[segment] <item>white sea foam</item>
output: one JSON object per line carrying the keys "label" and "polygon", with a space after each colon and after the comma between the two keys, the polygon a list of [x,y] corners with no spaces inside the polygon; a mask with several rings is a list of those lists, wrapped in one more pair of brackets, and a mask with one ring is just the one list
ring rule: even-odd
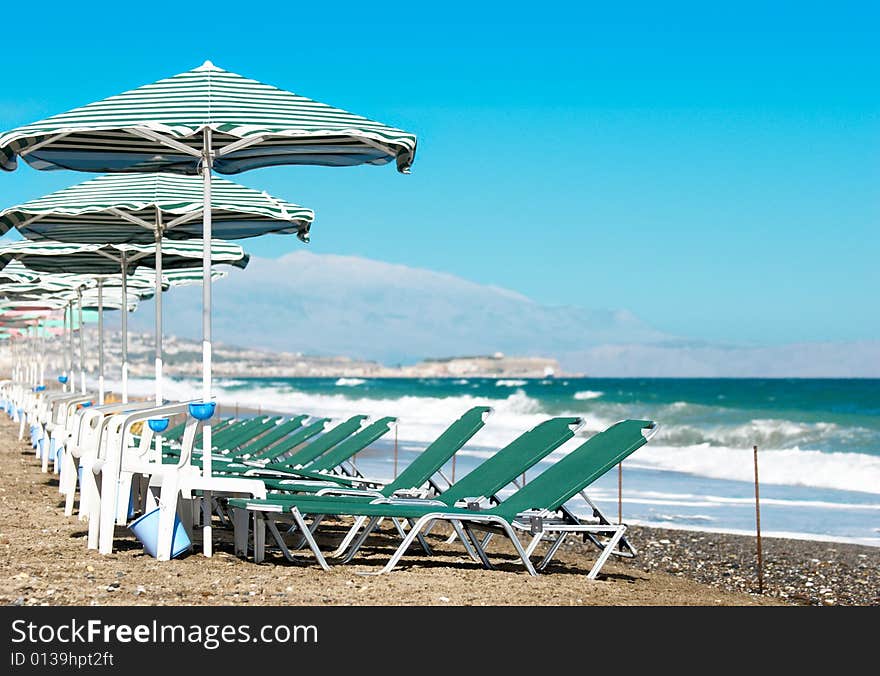
{"label": "white sea foam", "polygon": [[[401,442],[430,443],[453,421],[473,406],[490,406],[494,411],[487,424],[473,439],[473,445],[485,448],[498,448],[508,443],[519,434],[547,419],[538,401],[517,390],[503,398],[492,398],[467,395],[452,397],[431,397],[407,396],[391,399],[383,399],[361,395],[355,387],[339,394],[306,393],[286,386],[264,385],[255,388],[228,391],[221,387],[215,387],[214,394],[221,406],[239,405],[290,414],[301,413],[317,415],[339,420],[357,414],[365,414],[374,417],[393,415],[399,418],[399,438]],[[167,398],[184,400],[201,397],[201,383],[194,380],[168,380],[164,385]],[[149,396],[153,391],[153,381],[144,379],[133,379],[128,382],[131,394]]]}
{"label": "white sea foam", "polygon": [[585,390],[576,392],[573,397],[576,400],[588,400],[597,399],[603,396],[604,393],[600,391]]}
{"label": "white sea foam", "polygon": [[[880,457],[857,453],[832,453],[794,448],[790,449],[766,450],[760,453],[759,461],[761,482],[773,484],[813,486],[823,488],[880,493]],[[680,447],[659,445],[651,443],[642,448],[628,460],[628,464],[635,467],[675,471],[713,478],[746,481],[752,481],[754,469],[752,449],[746,448],[717,447],[708,444]]]}
{"label": "white sea foam", "polygon": [[526,384],[526,380],[514,379],[500,379],[496,381],[496,386],[505,387],[520,387]]}
{"label": "white sea foam", "polygon": [[347,386],[351,387],[360,385],[365,383],[367,381],[365,379],[357,378],[349,378],[343,377],[336,380],[334,384],[337,386]]}

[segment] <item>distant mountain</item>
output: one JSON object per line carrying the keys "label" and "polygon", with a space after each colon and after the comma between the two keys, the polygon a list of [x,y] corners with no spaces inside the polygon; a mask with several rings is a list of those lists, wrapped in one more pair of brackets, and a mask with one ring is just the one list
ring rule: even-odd
{"label": "distant mountain", "polygon": [[[265,349],[321,355],[343,355],[390,364],[409,363],[425,358],[503,352],[508,354],[556,357],[565,369],[599,375],[762,375],[821,375],[864,375],[865,359],[873,359],[875,372],[880,361],[880,343],[858,344],[854,349],[839,345],[795,346],[795,354],[780,348],[747,348],[688,343],[655,330],[627,311],[545,306],[511,290],[478,284],[448,274],[350,256],[321,255],[300,251],[275,259],[253,258],[246,271],[235,271],[214,286],[214,337],[219,342]],[[166,333],[192,338],[201,337],[201,287],[176,288],[164,296]],[[134,330],[152,331],[152,302],[145,302],[131,319]]]}
{"label": "distant mountain", "polygon": [[[296,252],[277,259],[253,258],[246,272],[235,271],[214,286],[214,335],[220,341],[263,348],[329,355],[342,354],[389,363],[408,362],[430,357],[501,352],[525,355],[551,355],[583,349],[588,346],[623,340],[649,342],[663,337],[626,311],[601,311],[572,307],[546,307],[510,290],[480,285],[451,275],[355,257]],[[164,296],[167,332],[192,338],[200,335],[201,288],[177,288]],[[149,331],[153,304],[146,304],[133,316],[135,326]]]}

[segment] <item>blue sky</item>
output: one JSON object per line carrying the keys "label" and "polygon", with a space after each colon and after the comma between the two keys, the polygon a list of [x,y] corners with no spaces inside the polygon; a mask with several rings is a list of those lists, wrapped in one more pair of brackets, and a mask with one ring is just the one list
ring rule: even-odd
{"label": "blue sky", "polygon": [[[472,280],[515,289],[543,303],[627,309],[663,331],[686,337],[741,343],[876,339],[880,333],[878,253],[880,249],[880,51],[875,47],[879,11],[875,3],[735,3],[724,9],[703,3],[554,3],[332,4],[332,12],[294,3],[211,3],[207,19],[198,16],[199,6],[158,2],[148,11],[117,3],[54,9],[51,19],[5,53],[0,102],[0,127],[9,128],[195,67],[208,57],[219,66],[414,132],[421,140],[412,176],[400,176],[390,166],[339,169],[298,167],[257,170],[234,179],[316,209],[311,251],[357,255],[450,272]],[[0,205],[13,204],[87,178],[70,172],[46,173],[24,168],[0,177]],[[277,256],[298,246],[294,238],[271,237],[244,243],[255,254]],[[11,5],[3,14],[7,25],[33,25],[29,8]]]}

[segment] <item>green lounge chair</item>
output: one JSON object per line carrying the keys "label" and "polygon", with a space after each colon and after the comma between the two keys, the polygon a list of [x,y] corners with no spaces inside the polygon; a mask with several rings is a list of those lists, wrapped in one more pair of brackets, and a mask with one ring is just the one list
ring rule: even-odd
{"label": "green lounge chair", "polygon": [[[583,421],[576,417],[560,417],[545,421],[518,437],[440,494],[436,501],[451,507],[460,501],[486,497],[491,499],[513,480],[572,437]],[[266,525],[286,558],[293,559],[274,523],[276,514],[289,512],[291,507],[302,507],[292,511],[295,521],[301,512],[314,515],[318,524],[326,513],[321,510],[329,504],[338,509],[341,504],[363,505],[366,501],[350,496],[334,498],[318,496],[274,495],[264,500],[248,502],[247,510],[254,514],[254,561],[261,562],[263,558]],[[227,504],[232,508],[237,553],[246,553],[248,520],[247,513],[242,511],[240,502],[231,501]],[[372,519],[348,552],[350,559],[378,524],[381,519]],[[423,538],[420,543],[427,553],[431,550]],[[403,537],[402,526],[395,520],[395,525]],[[370,516],[353,513],[352,516]],[[307,534],[303,530],[302,535],[307,538]]]}
{"label": "green lounge chair", "polygon": [[[348,477],[323,477],[319,480],[306,482],[296,479],[265,479],[266,484],[270,489],[322,497],[329,495],[369,501],[378,497],[425,497],[425,493],[419,489],[428,484],[438,494],[442,491],[431,479],[485,424],[486,418],[492,411],[491,407],[479,406],[470,409],[455,421],[417,456],[393,481],[378,489],[365,488],[364,484],[379,486],[381,482]],[[358,517],[338,548],[333,555],[338,555],[347,550],[365,522],[367,517]],[[312,529],[321,521],[317,518]]]}
{"label": "green lounge chair", "polygon": [[[369,499],[377,497],[391,497],[405,492],[407,497],[415,497],[414,492],[432,481],[432,477],[485,425],[486,418],[492,411],[491,407],[479,406],[470,409],[455,421],[417,456],[393,481],[384,485],[380,481],[365,479],[361,477],[321,477],[314,481],[304,482],[295,478],[286,479],[266,479],[267,484],[272,490],[319,495],[346,495],[359,499]],[[380,489],[357,488],[366,484],[383,487]],[[441,493],[440,488],[436,487],[434,492]],[[309,475],[314,466],[309,466]]]}
{"label": "green lounge chair", "polygon": [[235,451],[229,454],[233,459],[246,458],[262,452],[276,443],[298,428],[302,427],[303,423],[309,416],[305,415],[300,415],[281,422],[264,434],[242,445]]}
{"label": "green lounge chair", "polygon": [[[569,533],[601,533],[609,536],[606,546],[586,577],[594,579],[626,530],[623,524],[571,524],[559,519],[556,514],[565,503],[646,443],[656,430],[654,422],[642,420],[626,420],[618,423],[589,439],[517,491],[491,508],[479,510],[468,507],[452,507],[440,501],[403,503],[397,502],[351,503],[328,499],[324,505],[306,504],[303,509],[341,516],[365,516],[414,520],[413,525],[401,544],[380,572],[388,572],[393,569],[421,532],[435,521],[444,520],[453,525],[463,542],[468,538],[485,568],[492,567],[475,530],[507,535],[528,572],[532,575],[545,568]],[[309,545],[322,567],[328,567],[303,518],[297,503],[288,506],[296,524],[303,532]],[[546,533],[556,533],[557,537],[536,570],[529,557]],[[524,549],[515,531],[532,533],[532,542]],[[229,502],[234,508],[245,507],[259,501],[235,500]]]}
{"label": "green lounge chair", "polygon": [[[253,474],[262,473],[270,475],[277,474],[284,476],[290,476],[295,468],[304,466],[312,462],[358,430],[367,419],[367,415],[356,415],[340,423],[305,446],[301,446],[301,440],[292,446],[289,439],[266,452],[258,454],[249,459],[235,462],[223,467],[221,471],[231,474]],[[291,455],[281,460],[276,459],[292,451]],[[317,431],[325,429],[323,419]],[[275,462],[265,462],[271,458],[275,458]],[[291,437],[297,436],[295,432]]]}
{"label": "green lounge chair", "polygon": [[[245,475],[264,479],[269,486],[274,480],[270,477],[278,474],[277,467],[285,467],[283,477],[301,477],[327,480],[336,476],[352,476],[358,474],[353,464],[347,470],[344,465],[350,462],[353,457],[390,431],[392,425],[396,424],[396,418],[385,417],[364,426],[354,433],[346,435],[356,422],[360,424],[362,420],[349,419],[291,457],[288,461],[281,463],[271,463],[259,468],[245,467]],[[329,474],[335,470],[342,471],[342,475]],[[269,473],[270,479],[259,475],[263,473]],[[298,459],[304,459],[307,463],[293,462]]]}

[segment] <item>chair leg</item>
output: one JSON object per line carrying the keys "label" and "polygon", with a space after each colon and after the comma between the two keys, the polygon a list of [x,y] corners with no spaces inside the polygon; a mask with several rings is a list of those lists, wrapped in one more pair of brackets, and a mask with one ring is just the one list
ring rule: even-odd
{"label": "chair leg", "polygon": [[507,535],[521,559],[528,573],[533,576],[537,577],[538,573],[535,569],[515,532],[513,530],[509,523],[503,520],[499,520],[499,523],[505,531]]}
{"label": "chair leg", "polygon": [[244,509],[234,508],[232,512],[234,551],[235,555],[241,557],[246,557],[247,553],[249,530],[249,515],[248,511]]}
{"label": "chair leg", "polygon": [[367,520],[366,516],[360,516],[356,518],[354,525],[349,530],[338,547],[329,555],[332,559],[341,556],[348,548],[357,535],[360,529]]}
{"label": "chair leg", "polygon": [[[480,540],[476,536],[468,523],[464,523],[463,525],[465,533],[470,540],[484,568],[490,570],[494,569],[494,567],[489,560],[487,555],[480,545]],[[465,541],[463,537],[461,541]]]}
{"label": "chair leg", "polygon": [[482,564],[482,560],[474,549],[463,531],[461,523],[457,521],[451,521],[450,524],[453,529],[453,534],[461,541],[463,546],[467,553],[474,562]]}
{"label": "chair leg", "polygon": [[[311,533],[314,534],[320,524],[324,519],[326,515],[316,515],[314,518],[310,528]],[[293,545],[293,549],[300,549],[308,544],[304,535],[300,535],[294,543]],[[291,534],[298,529],[295,523],[291,527],[289,531]]]}
{"label": "chair leg", "polygon": [[322,554],[309,528],[298,509],[295,506],[292,510],[293,517],[297,524],[300,528],[319,564],[325,570],[329,570],[330,568]]}
{"label": "chair leg", "polygon": [[549,564],[551,560],[566,539],[568,533],[564,531],[558,533],[556,540],[552,543],[542,561],[538,564],[537,569],[543,572]]}
{"label": "chair leg", "polygon": [[382,517],[371,517],[369,522],[360,535],[354,542],[347,553],[342,559],[343,564],[351,561],[363,545],[369,536],[382,521]]}
{"label": "chair leg", "polygon": [[253,540],[254,562],[259,564],[263,562],[265,557],[265,537],[266,533],[265,516],[258,510],[253,513]]}
{"label": "chair leg", "polygon": [[615,533],[611,537],[587,576],[590,579],[595,579],[598,575],[601,569],[604,564],[614,551],[618,543],[623,536],[627,527],[621,524]]}
{"label": "chair leg", "polygon": [[417,536],[426,525],[435,518],[429,515],[419,519],[411,529],[398,548],[383,568],[375,574],[383,574],[389,572],[393,569],[415,540]]}

